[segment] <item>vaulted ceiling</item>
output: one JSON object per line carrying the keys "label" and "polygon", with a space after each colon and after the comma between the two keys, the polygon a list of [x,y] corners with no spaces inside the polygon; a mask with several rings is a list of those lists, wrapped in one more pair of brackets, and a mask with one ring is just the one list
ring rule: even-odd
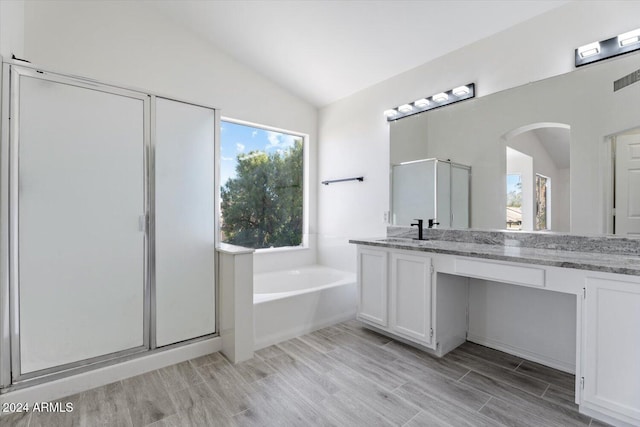
{"label": "vaulted ceiling", "polygon": [[452,0],[446,1],[420,0],[337,0],[333,1],[301,0],[208,0],[165,0],[146,2],[152,7],[184,26],[199,34],[217,47],[286,89],[316,106],[321,107],[455,50],[565,4],[568,1],[526,0]]}

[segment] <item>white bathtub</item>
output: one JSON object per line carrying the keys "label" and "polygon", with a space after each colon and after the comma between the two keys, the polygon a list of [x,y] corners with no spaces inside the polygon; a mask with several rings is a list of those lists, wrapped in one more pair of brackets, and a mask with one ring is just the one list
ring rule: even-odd
{"label": "white bathtub", "polygon": [[291,270],[254,274],[254,342],[256,350],[355,317],[356,309],[356,274],[315,265]]}

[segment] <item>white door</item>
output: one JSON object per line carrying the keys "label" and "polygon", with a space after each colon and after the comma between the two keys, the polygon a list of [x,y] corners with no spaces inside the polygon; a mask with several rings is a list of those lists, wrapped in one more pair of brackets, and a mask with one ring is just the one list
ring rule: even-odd
{"label": "white door", "polygon": [[156,104],[155,188],[155,204],[156,282],[155,303],[156,346],[162,346],[215,332],[215,281],[214,260],[215,256],[214,225],[214,152],[215,114],[213,109],[157,97]]}
{"label": "white door", "polygon": [[391,253],[391,311],[391,320],[390,324],[392,331],[427,345],[431,344],[431,275],[430,271],[431,265],[431,258],[401,253]]}
{"label": "white door", "polygon": [[145,234],[139,220],[145,216],[145,107],[148,102],[145,96],[132,92],[86,85],[74,80],[17,68],[12,68],[11,167],[11,287],[14,292],[13,311],[17,329],[13,342],[21,355],[13,360],[13,379],[44,370],[56,370],[65,365],[114,353],[145,348],[144,302],[145,288]]}
{"label": "white door", "polygon": [[615,234],[619,235],[636,236],[640,236],[640,133],[625,135],[620,135],[616,137],[616,147],[615,200],[616,213],[615,220]]}
{"label": "white door", "polygon": [[386,251],[365,249],[359,249],[358,254],[358,280],[359,296],[357,317],[360,320],[380,326],[386,327],[388,323],[387,292],[387,270],[388,254]]}

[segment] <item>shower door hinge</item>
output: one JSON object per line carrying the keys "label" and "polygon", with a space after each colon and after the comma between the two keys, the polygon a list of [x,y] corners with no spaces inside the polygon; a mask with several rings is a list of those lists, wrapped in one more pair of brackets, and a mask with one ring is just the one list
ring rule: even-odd
{"label": "shower door hinge", "polygon": [[139,231],[144,233],[148,233],[147,232],[149,228],[149,217],[148,213],[139,216]]}

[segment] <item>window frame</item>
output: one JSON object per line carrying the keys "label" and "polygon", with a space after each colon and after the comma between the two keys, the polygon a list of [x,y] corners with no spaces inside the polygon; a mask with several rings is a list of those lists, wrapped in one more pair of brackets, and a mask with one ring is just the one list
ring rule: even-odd
{"label": "window frame", "polygon": [[221,194],[221,189],[223,184],[220,177],[222,157],[222,127],[225,122],[233,124],[251,127],[261,130],[281,133],[297,137],[302,139],[303,167],[303,196],[302,229],[302,240],[300,245],[296,246],[287,246],[264,248],[254,248],[255,254],[268,253],[285,252],[307,250],[309,249],[309,151],[308,147],[309,141],[309,135],[305,133],[252,122],[223,116],[221,116],[217,124],[218,138],[219,143],[216,152],[216,162],[217,168],[216,175],[218,184],[216,187],[217,210],[216,227],[216,231],[218,238],[221,243],[227,243],[222,241],[221,236],[222,211],[221,206],[222,201]]}

